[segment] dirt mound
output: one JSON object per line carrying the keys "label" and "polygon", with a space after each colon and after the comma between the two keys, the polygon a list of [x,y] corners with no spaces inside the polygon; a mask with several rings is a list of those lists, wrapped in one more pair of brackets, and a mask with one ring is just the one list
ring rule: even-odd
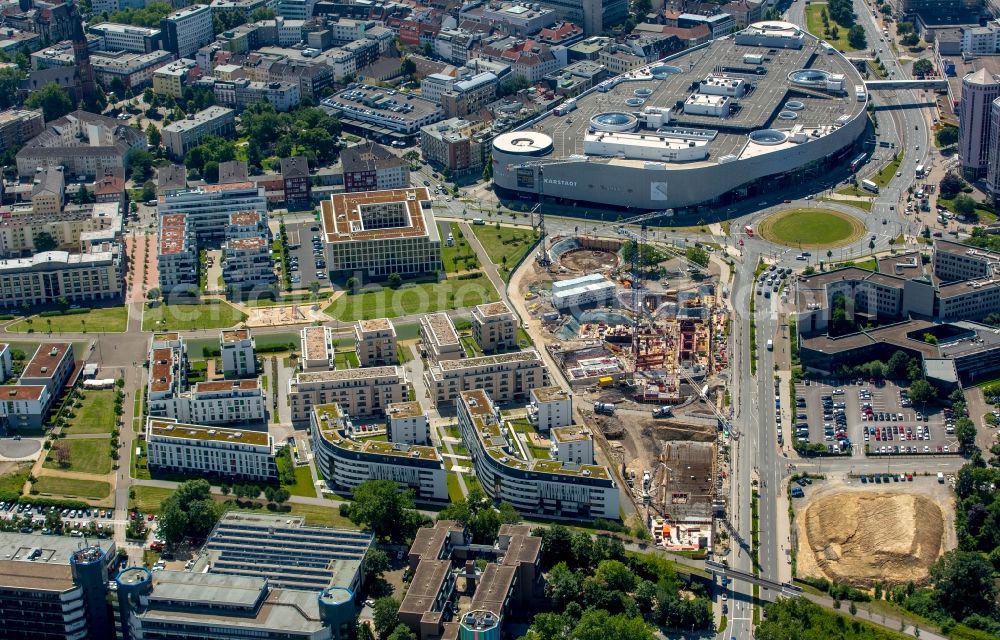
{"label": "dirt mound", "polygon": [[876,582],[896,584],[912,581],[919,583],[926,580],[929,568],[942,552],[944,525],[942,512],[937,504],[926,496],[901,493],[872,493],[844,492],[835,495],[821,496],[807,507],[799,523],[800,553],[812,555],[805,564],[813,564],[829,579],[862,587],[870,587]]}

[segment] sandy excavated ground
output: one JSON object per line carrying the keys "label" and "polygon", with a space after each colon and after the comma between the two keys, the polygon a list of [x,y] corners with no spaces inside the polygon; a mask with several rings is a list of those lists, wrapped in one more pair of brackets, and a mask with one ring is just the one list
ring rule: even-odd
{"label": "sandy excavated ground", "polygon": [[913,581],[919,583],[926,580],[929,568],[946,547],[944,513],[934,499],[920,493],[897,491],[860,491],[848,489],[826,493],[813,499],[796,518],[798,529],[798,572],[803,575],[821,575],[836,581],[860,587],[872,587],[876,581],[886,584],[898,584]]}

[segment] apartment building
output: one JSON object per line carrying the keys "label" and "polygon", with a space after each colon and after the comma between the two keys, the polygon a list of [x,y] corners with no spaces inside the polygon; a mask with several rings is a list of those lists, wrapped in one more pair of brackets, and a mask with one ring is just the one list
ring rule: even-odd
{"label": "apartment building", "polygon": [[0,154],[10,148],[19,145],[40,134],[45,126],[41,111],[16,109],[0,112]]}
{"label": "apartment building", "polygon": [[72,304],[117,299],[123,294],[121,244],[108,244],[102,246],[90,247],[86,253],[70,253],[63,251],[51,251],[35,254],[30,257],[0,260],[0,308],[16,308],[26,304],[30,306],[52,304],[64,298]]}
{"label": "apartment building", "polygon": [[150,469],[180,473],[262,481],[269,481],[277,478],[277,471],[274,459],[275,449],[272,436],[266,432],[233,429],[195,424],[188,424],[172,419],[148,417],[145,432],[148,465]]}
{"label": "apartment building", "polygon": [[108,612],[105,598],[106,586],[117,558],[114,540],[100,541],[99,545],[90,546],[73,537],[3,532],[0,536],[0,548],[3,554],[0,566],[0,624],[5,636],[43,640],[83,640],[87,638],[109,638],[114,636],[113,621]]}
{"label": "apartment building", "polygon": [[458,399],[462,392],[474,389],[484,390],[499,402],[507,402],[526,397],[531,389],[545,387],[550,383],[548,373],[537,351],[532,350],[457,360],[443,360],[425,369],[424,378],[432,403],[440,407]]}
{"label": "apartment building", "polygon": [[336,490],[350,491],[367,480],[391,480],[414,491],[414,498],[419,501],[448,501],[447,476],[442,457],[434,447],[412,445],[403,443],[356,439],[353,426],[347,413],[336,403],[315,405],[310,413],[310,432],[317,463],[328,483]]}
{"label": "apartment building", "polygon": [[311,185],[312,181],[306,156],[296,156],[281,159],[280,167],[284,188],[285,204],[288,209],[295,210],[311,207]]}
{"label": "apartment building", "polygon": [[182,97],[184,88],[188,85],[188,80],[193,70],[198,67],[193,59],[183,58],[156,69],[153,74],[153,91],[157,94],[177,99]]}
{"label": "apartment building", "polygon": [[399,443],[431,446],[432,444],[427,416],[419,402],[413,401],[390,404],[386,410],[386,428],[389,440],[394,443]]}
{"label": "apartment building", "polygon": [[496,99],[499,81],[496,75],[491,72],[481,72],[470,77],[457,80],[450,89],[441,94],[440,103],[447,118],[464,117],[477,112]]}
{"label": "apartment building", "polygon": [[520,448],[512,444],[513,429],[504,423],[500,413],[487,390],[477,389],[460,392],[458,402],[458,424],[463,440],[470,452],[475,470],[485,493],[495,500],[507,500],[522,514],[537,514],[555,518],[590,519],[602,517],[614,520],[619,518],[619,499],[617,486],[606,467],[586,464],[565,463],[558,460],[526,460],[520,457]]}
{"label": "apartment building", "polygon": [[270,288],[277,280],[271,256],[270,245],[265,238],[257,237],[250,237],[227,240],[223,245],[223,279],[228,289],[249,290],[260,290]]}
{"label": "apartment building", "polygon": [[200,5],[196,4],[178,10],[161,19],[160,26],[163,48],[171,52],[179,58],[190,58],[201,47],[211,42],[214,36],[211,9],[209,5]]}
{"label": "apartment building", "polygon": [[158,211],[161,216],[176,213],[186,213],[198,244],[203,244],[224,239],[233,213],[251,211],[255,212],[265,221],[267,214],[267,204],[264,187],[259,187],[252,182],[238,182],[229,184],[203,185],[192,188],[181,186],[167,190],[159,199]]}
{"label": "apartment building", "polygon": [[171,157],[179,159],[184,157],[188,150],[199,144],[204,137],[211,135],[223,137],[235,132],[235,111],[224,107],[212,106],[184,119],[170,124],[162,128],[164,146]]}
{"label": "apartment building", "polygon": [[159,29],[115,23],[100,23],[89,27],[90,33],[101,37],[100,49],[104,51],[124,51],[138,53],[150,53],[160,48],[160,37],[161,33]]}
{"label": "apartment building", "polygon": [[425,559],[420,561],[413,572],[409,587],[400,605],[398,612],[398,621],[411,629],[420,640],[444,637],[442,632],[443,628],[444,613],[451,608],[456,589],[456,573],[452,568],[452,560],[448,559]]}
{"label": "apartment building", "polygon": [[566,65],[568,56],[566,48],[561,46],[549,46],[531,39],[519,39],[512,37],[487,44],[477,52],[477,56],[499,62],[503,62],[511,65],[511,75],[516,76],[522,76],[531,84],[538,82],[546,75]]}
{"label": "apartment building", "polygon": [[348,192],[361,192],[400,189],[409,187],[409,168],[407,163],[384,147],[375,143],[369,143],[346,148],[341,153],[341,161],[343,169],[344,190]]}
{"label": "apartment building", "polygon": [[960,120],[958,149],[963,175],[969,180],[974,181],[986,175],[990,163],[998,161],[989,157],[991,141],[997,134],[992,128],[991,113],[992,104],[1000,95],[1000,80],[985,69],[980,69],[965,76],[962,81],[960,112],[962,116]]}
{"label": "apartment building", "polygon": [[[335,369],[335,347],[333,329],[327,326],[309,326],[300,330],[300,341],[302,352],[300,360],[301,371],[325,371]],[[362,363],[362,367],[370,365]]]}
{"label": "apartment building", "polygon": [[136,91],[152,85],[154,71],[175,58],[170,52],[158,50],[145,53],[139,53],[123,51],[96,53],[91,55],[90,60],[96,80],[109,87],[116,80],[120,81],[126,88]]}
{"label": "apartment building", "polygon": [[76,365],[72,343],[66,342],[44,342],[39,345],[31,359],[25,367],[19,380],[19,384],[42,386],[46,387],[53,399],[60,397],[65,386],[73,380],[76,372]]}
{"label": "apartment building", "polygon": [[534,424],[539,431],[547,432],[554,428],[565,427],[573,424],[572,397],[570,393],[557,386],[549,386],[530,389],[530,403],[527,407],[527,414],[530,422]]}
{"label": "apartment building", "polygon": [[430,361],[435,363],[447,360],[453,360],[465,357],[465,352],[459,336],[450,317],[445,312],[433,313],[420,316],[420,335],[422,347]]}
{"label": "apartment building", "polygon": [[[230,214],[229,223],[225,230],[226,239],[231,240],[245,238],[270,238],[270,231],[268,227],[266,218],[262,217],[257,211],[251,210],[247,211],[240,211]],[[245,181],[245,164],[242,168],[231,166],[229,167],[238,173],[232,182],[240,182]],[[220,164],[220,182],[222,179],[222,174],[224,167]],[[222,163],[231,165],[240,163]]]}
{"label": "apartment building", "polygon": [[489,159],[490,148],[493,135],[483,123],[470,121],[460,118],[452,118],[422,128],[420,134],[420,146],[423,159],[436,167],[447,168],[455,173],[470,174],[482,171]]}
{"label": "apartment building", "polygon": [[370,320],[359,320],[355,326],[356,351],[359,359],[360,365],[364,367],[398,364],[399,360],[397,352],[397,338],[394,325],[389,319],[382,318]]}
{"label": "apartment building", "polygon": [[8,384],[0,386],[0,423],[3,433],[8,434],[15,433],[20,430],[33,430],[42,428],[53,400],[52,396],[47,387],[43,385]]}
{"label": "apartment building", "polygon": [[62,166],[67,175],[94,177],[108,174],[125,175],[127,154],[133,149],[145,150],[147,142],[144,132],[123,124],[117,119],[83,111],[75,111],[61,118],[48,123],[40,134],[28,141],[16,155],[18,174],[23,177],[34,176],[38,167],[49,167]]}
{"label": "apartment building", "polygon": [[551,430],[550,435],[552,443],[550,448],[551,458],[567,464],[586,465],[594,465],[594,444],[592,434],[587,428],[575,426],[556,427]]}
{"label": "apartment building", "polygon": [[160,292],[164,299],[175,293],[189,293],[197,290],[199,283],[199,259],[195,237],[190,228],[190,223],[187,215],[182,213],[161,214],[159,221],[160,225],[158,237],[157,263]]}
{"label": "apartment building", "polygon": [[514,313],[503,301],[475,306],[472,313],[472,327],[473,337],[485,353],[517,349],[517,330],[519,326],[517,318]]}
{"label": "apartment building", "polygon": [[226,378],[239,378],[252,376],[257,373],[257,369],[255,353],[255,342],[249,329],[236,329],[234,330],[224,330],[220,332],[220,347],[223,371]]}
{"label": "apartment building", "polygon": [[300,372],[289,381],[288,394],[293,422],[300,423],[309,421],[313,406],[337,403],[346,414],[358,417],[382,415],[388,405],[406,400],[408,387],[403,369],[397,366],[385,366],[346,370]]}
{"label": "apartment building", "polygon": [[334,78],[341,82],[347,75],[356,76],[360,70],[378,60],[380,53],[380,46],[377,41],[369,39],[360,39],[332,49],[327,54],[326,61]]}
{"label": "apartment building", "polygon": [[32,185],[31,200],[33,214],[45,216],[53,216],[59,214],[63,208],[65,193],[65,178],[62,167],[41,168],[37,171]]}
{"label": "apartment building", "polygon": [[963,28],[961,36],[961,49],[962,53],[976,56],[981,55],[992,55],[1000,51],[1000,24],[994,22],[981,27]]}
{"label": "apartment building", "polygon": [[338,194],[322,202],[321,215],[326,256],[330,271],[346,274],[360,274],[372,278],[385,278],[392,274],[411,275],[441,271],[441,240],[431,207],[430,195],[426,187]]}

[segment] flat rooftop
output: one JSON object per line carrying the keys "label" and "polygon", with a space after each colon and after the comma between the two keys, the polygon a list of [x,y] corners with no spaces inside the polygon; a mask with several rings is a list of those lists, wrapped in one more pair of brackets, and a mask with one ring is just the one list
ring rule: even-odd
{"label": "flat rooftop", "polygon": [[358,321],[358,327],[362,333],[376,332],[389,331],[394,329],[392,322],[386,318],[377,318],[379,319],[361,320]]}
{"label": "flat rooftop", "polygon": [[435,344],[441,346],[458,344],[460,341],[458,334],[449,316],[443,312],[429,314],[422,317],[422,321],[429,329],[431,338]]}
{"label": "flat rooftop", "polygon": [[425,415],[423,408],[418,401],[408,401],[404,402],[394,403],[387,405],[386,410],[387,414],[390,419],[399,419],[416,417]]}
{"label": "flat rooftop", "polygon": [[36,401],[42,398],[46,389],[45,385],[0,385],[0,402],[11,401]]}
{"label": "flat rooftop", "polygon": [[250,331],[246,329],[238,329],[234,330],[225,330],[221,332],[221,338],[222,342],[237,342],[249,339],[250,337]]}
{"label": "flat rooftop", "polygon": [[259,389],[259,379],[247,379],[245,380],[209,381],[197,383],[194,388],[194,394],[209,393],[214,393],[232,391],[250,391]]}
{"label": "flat rooftop", "polygon": [[509,307],[502,301],[488,303],[476,306],[476,310],[482,317],[490,317],[506,315],[510,315],[513,313]]}
{"label": "flat rooftop", "polygon": [[231,225],[238,226],[255,226],[261,221],[261,217],[257,211],[240,211],[240,212],[231,213],[230,220]]}
{"label": "flat rooftop", "polygon": [[549,386],[533,389],[532,388],[531,393],[536,400],[542,402],[548,402],[567,400],[571,395],[570,393],[557,386]]}
{"label": "flat rooftop", "polygon": [[818,335],[810,337],[802,336],[801,341],[803,347],[822,353],[831,354],[852,350],[887,342],[898,345],[904,345],[908,348],[919,352],[926,358],[938,358],[938,347],[927,343],[922,340],[914,340],[909,337],[909,332],[934,328],[936,324],[928,321],[920,320],[912,320],[878,328],[873,330],[832,338],[825,335]]}
{"label": "flat rooftop", "polygon": [[494,355],[443,361],[437,364],[442,371],[455,371],[480,367],[520,362],[541,361],[538,353],[533,349],[528,350]]}
{"label": "flat rooftop", "polygon": [[267,446],[271,442],[268,433],[245,430],[231,429],[181,423],[149,417],[148,419],[149,434],[156,437],[203,441],[229,442],[257,446]]}
{"label": "flat rooftop", "polygon": [[343,423],[343,414],[338,405],[334,404],[315,405],[313,409],[316,418],[319,432],[325,441],[344,450],[367,454],[390,456],[401,458],[441,462],[441,458],[437,449],[430,446],[423,446],[372,440],[355,440],[348,435]]}
{"label": "flat rooftop", "polygon": [[386,119],[406,123],[415,122],[441,110],[440,106],[430,101],[411,94],[403,94],[380,87],[365,85],[355,85],[331,96],[326,102],[336,109],[342,109],[349,115],[372,113]]}
{"label": "flat rooftop", "polygon": [[[533,130],[546,134],[553,139],[553,158],[584,154],[584,141],[593,116],[612,111],[635,112],[652,106],[672,110],[673,121],[664,126],[717,131],[718,135],[708,144],[709,158],[702,161],[667,163],[667,168],[685,169],[704,163],[715,164],[721,156],[738,155],[747,145],[749,132],[767,128],[790,129],[794,123],[808,129],[834,124],[842,115],[860,113],[865,104],[856,101],[852,87],[862,81],[854,67],[842,56],[817,53],[818,41],[807,35],[803,49],[773,49],[736,44],[732,38],[724,38],[653,65],[668,65],[677,70],[659,79],[653,78],[621,82],[608,92],[595,91],[577,99],[577,108],[567,118],[549,114],[534,125]],[[714,74],[734,79],[743,79],[754,87],[748,95],[739,99],[741,110],[725,118],[682,113],[674,108],[677,101],[686,101],[692,93],[691,84]],[[839,95],[793,86],[788,79],[788,74],[799,69],[817,69],[845,76],[845,94]],[[777,115],[786,102],[794,99],[804,104],[794,121],[778,120]],[[761,54],[767,74],[756,75],[756,65],[742,62],[744,54]],[[630,108],[625,101],[637,97],[636,91],[645,94],[643,106]],[[639,77],[637,72],[631,72],[625,76]]]}
{"label": "flat rooftop", "polygon": [[69,343],[41,343],[22,373],[22,378],[53,378],[59,365],[68,355],[73,346]]}
{"label": "flat rooftop", "polygon": [[497,614],[501,613],[517,571],[516,567],[510,566],[503,566],[492,563],[488,563],[482,575],[471,605],[471,610],[487,610]]}
{"label": "flat rooftop", "polygon": [[332,359],[333,353],[332,349],[327,339],[328,333],[328,329],[323,326],[313,326],[302,329],[302,341],[303,358],[306,360],[327,360]]}
{"label": "flat rooftop", "polygon": [[340,382],[358,380],[367,380],[383,378],[394,378],[400,380],[404,379],[403,370],[399,367],[389,366],[381,367],[368,367],[355,369],[311,372],[304,372],[297,374],[295,380],[300,383]]}
{"label": "flat rooftop", "polygon": [[235,250],[267,249],[267,243],[265,239],[260,237],[252,237],[250,238],[239,238],[227,241],[225,245],[227,248]]}
{"label": "flat rooftop", "polygon": [[551,438],[557,442],[575,442],[593,440],[590,430],[576,425],[564,427],[555,427],[551,429]]}
{"label": "flat rooftop", "polygon": [[[335,194],[321,203],[321,215],[326,243],[334,243],[364,240],[386,240],[427,236],[432,232],[433,216],[429,207],[430,194],[426,186],[412,188]],[[406,216],[405,220],[400,220],[401,226],[395,225],[372,229],[370,222],[380,209],[386,210],[390,209]],[[424,210],[425,202],[429,208]]]}
{"label": "flat rooftop", "polygon": [[399,613],[422,614],[432,610],[438,594],[451,568],[451,560],[441,560],[429,558],[420,561],[414,573],[408,589],[399,609]]}

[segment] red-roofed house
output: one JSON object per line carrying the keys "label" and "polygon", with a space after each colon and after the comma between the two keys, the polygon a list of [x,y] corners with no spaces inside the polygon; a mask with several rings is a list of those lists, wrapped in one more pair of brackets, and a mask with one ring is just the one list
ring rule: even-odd
{"label": "red-roofed house", "polygon": [[567,53],[564,47],[553,47],[531,39],[523,40],[506,39],[486,46],[479,51],[479,57],[511,64],[511,76],[520,76],[524,78],[531,84],[541,81],[544,76],[563,67],[567,64]]}
{"label": "red-roofed house", "polygon": [[541,42],[550,45],[559,45],[568,46],[583,39],[584,33],[582,27],[570,22],[563,22],[543,29],[534,37]]}

